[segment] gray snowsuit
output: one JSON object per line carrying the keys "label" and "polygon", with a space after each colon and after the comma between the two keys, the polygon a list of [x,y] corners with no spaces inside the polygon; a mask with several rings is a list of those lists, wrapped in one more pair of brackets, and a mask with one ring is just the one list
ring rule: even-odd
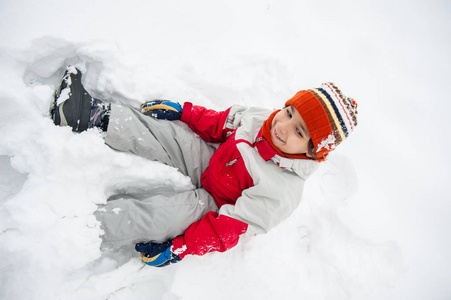
{"label": "gray snowsuit", "polygon": [[[112,107],[109,125],[105,142],[114,149],[128,152],[175,167],[182,173],[190,177],[197,189],[179,194],[165,194],[145,197],[130,195],[111,201],[97,213],[97,218],[102,222],[105,233],[103,240],[104,247],[151,241],[162,242],[173,238],[173,247],[184,250],[178,255],[182,258],[188,254],[201,255],[213,251],[225,251],[236,245],[240,237],[253,235],[266,232],[287,218],[300,203],[305,180],[312,174],[319,163],[308,159],[292,159],[279,156],[265,139],[261,137],[262,125],[272,111],[265,109],[234,106],[223,112],[214,112],[185,102],[182,117],[182,122],[156,121],[135,109],[119,106]],[[204,140],[221,144],[217,150]]]}
{"label": "gray snowsuit", "polygon": [[113,105],[111,110],[110,121],[105,141],[111,148],[125,152],[130,152],[145,158],[158,161],[178,169],[181,173],[190,177],[196,188],[195,190],[181,193],[164,193],[147,197],[131,194],[115,196],[96,212],[96,217],[101,223],[104,231],[102,247],[114,247],[144,241],[153,241],[162,242],[182,234],[189,225],[198,220],[209,211],[218,211],[217,206],[212,196],[200,187],[201,175],[208,166],[209,161],[215,150],[214,146],[204,141],[198,136],[184,123],[161,120],[156,120],[141,113],[136,109],[117,105]]}

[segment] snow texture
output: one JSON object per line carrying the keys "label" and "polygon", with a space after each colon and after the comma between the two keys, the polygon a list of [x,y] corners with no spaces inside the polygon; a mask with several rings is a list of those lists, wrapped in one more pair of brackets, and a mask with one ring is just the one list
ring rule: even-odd
{"label": "snow texture", "polygon": [[[0,5],[0,299],[164,299],[424,299],[445,300],[451,297],[451,263],[449,173],[450,122],[449,81],[451,34],[450,5],[443,1],[295,1],[291,0],[173,1],[149,1],[131,0],[127,2],[95,1],[43,1],[5,0]],[[102,230],[93,213],[113,195],[129,192],[148,194],[161,190],[185,191],[192,188],[190,180],[173,168],[128,154],[116,152],[104,144],[102,134],[94,129],[75,135],[69,128],[54,126],[48,114],[53,95],[68,64],[76,66],[83,72],[83,84],[93,97],[136,107],[142,102],[158,98],[192,102],[221,111],[233,104],[279,108],[300,89],[319,87],[324,82],[331,81],[359,104],[359,126],[307,182],[303,202],[290,218],[267,234],[243,240],[233,250],[198,257],[188,256],[180,263],[159,269],[144,265],[132,245],[116,249],[100,250]]]}
{"label": "snow texture", "polygon": [[323,149],[327,150],[331,150],[335,149],[336,146],[335,145],[336,140],[334,135],[332,134],[329,135],[329,136],[325,138],[318,144],[317,149],[318,152],[323,150]]}

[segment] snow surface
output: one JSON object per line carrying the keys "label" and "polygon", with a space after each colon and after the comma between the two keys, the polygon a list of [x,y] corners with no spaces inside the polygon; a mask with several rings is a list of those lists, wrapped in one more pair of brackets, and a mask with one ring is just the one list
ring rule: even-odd
{"label": "snow surface", "polygon": [[[449,96],[451,39],[451,9],[448,1],[368,1],[243,0],[217,1],[196,0],[190,1],[47,1],[3,0],[0,4],[0,299],[425,299],[451,299],[450,182]],[[288,220],[267,234],[245,240],[228,252],[188,258],[173,266],[157,269],[145,266],[132,247],[100,251],[100,231],[93,213],[111,195],[123,191],[150,193],[155,189],[170,188],[182,191],[192,188],[190,181],[172,168],[131,155],[113,151],[103,143],[102,135],[94,129],[77,135],[68,129],[54,126],[47,114],[53,94],[67,64],[74,64],[84,73],[83,82],[94,97],[135,106],[146,100],[161,98],[189,101],[215,109],[224,109],[235,103],[278,108],[299,89],[318,87],[322,82],[332,81],[359,104],[359,126],[307,183],[303,202]]]}

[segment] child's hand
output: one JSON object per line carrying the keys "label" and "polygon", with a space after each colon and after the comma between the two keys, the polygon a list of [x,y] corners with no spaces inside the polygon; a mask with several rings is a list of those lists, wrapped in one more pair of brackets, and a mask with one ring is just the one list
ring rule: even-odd
{"label": "child's hand", "polygon": [[182,111],[182,107],[179,103],[166,100],[154,100],[145,102],[141,106],[141,112],[146,115],[148,115],[156,119],[177,120],[181,120]]}
{"label": "child's hand", "polygon": [[176,263],[182,259],[171,251],[172,247],[172,240],[164,243],[139,243],[135,245],[136,251],[141,252],[141,257],[142,261],[151,266],[159,267],[166,266],[172,263]]}

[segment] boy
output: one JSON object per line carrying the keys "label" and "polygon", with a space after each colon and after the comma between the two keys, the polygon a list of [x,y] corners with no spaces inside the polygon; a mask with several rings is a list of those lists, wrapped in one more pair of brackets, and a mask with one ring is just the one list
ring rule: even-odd
{"label": "boy", "polygon": [[[304,182],[335,147],[342,142],[357,125],[357,103],[344,95],[333,83],[325,83],[319,88],[299,92],[285,103],[285,108],[274,112],[265,109],[234,106],[220,113],[186,102],[182,108],[179,104],[165,100],[148,101],[141,106],[141,110],[115,105],[110,105],[91,97],[81,84],[81,72],[73,67],[68,67],[56,95],[52,111],[52,117],[56,125],[69,125],[77,133],[96,126],[106,132],[105,143],[114,149],[128,152],[178,168],[180,172],[190,177],[195,186],[194,190],[178,194],[154,195],[144,199],[131,195],[107,203],[104,210],[96,213],[105,232],[102,246],[116,246],[133,243],[145,263],[152,266],[164,266],[181,260],[187,255],[202,255],[214,251],[225,251],[235,246],[241,237],[266,232],[288,217],[300,203]],[[217,149],[211,143],[220,144]]]}

